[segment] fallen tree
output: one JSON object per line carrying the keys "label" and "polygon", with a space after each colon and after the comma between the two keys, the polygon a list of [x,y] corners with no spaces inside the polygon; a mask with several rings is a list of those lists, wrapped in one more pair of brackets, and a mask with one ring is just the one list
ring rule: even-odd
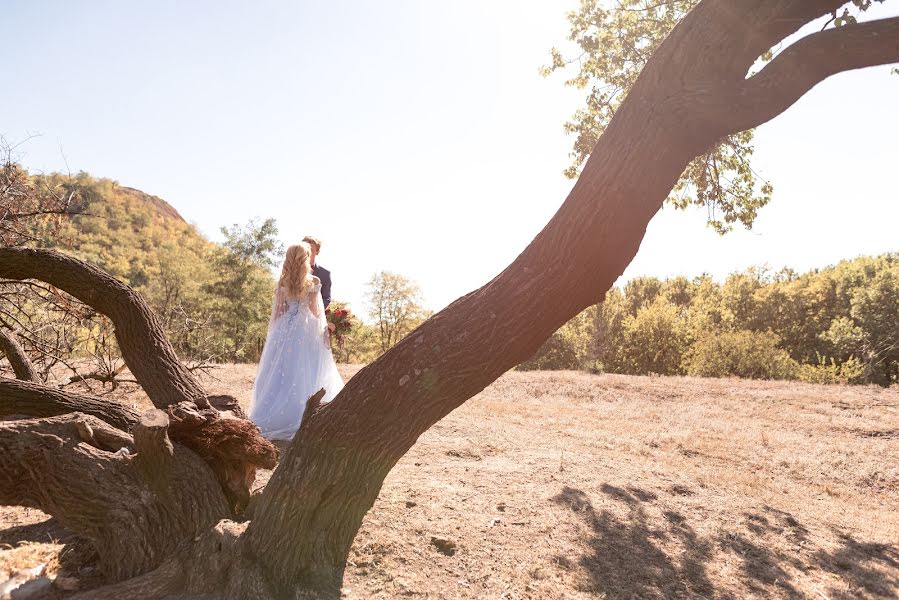
{"label": "fallen tree", "polygon": [[[111,446],[106,423],[80,414],[7,423],[0,426],[0,500],[39,507],[99,545],[107,539],[109,529],[99,517],[118,509],[136,512],[166,535],[166,540],[136,523],[124,522],[132,548],[106,552],[100,559],[113,584],[82,596],[93,598],[144,597],[277,598],[338,597],[350,546],[386,475],[423,432],[509,369],[529,357],[552,332],[584,308],[599,301],[635,255],[646,228],[689,162],[723,137],[762,124],[783,111],[821,80],[840,71],[899,61],[899,18],[854,24],[809,35],[784,50],[755,75],[746,75],[759,57],[806,24],[843,6],[843,0],[703,0],[677,25],[653,55],[597,143],[574,188],[555,216],[511,265],[483,287],[455,301],[350,380],[333,402],[310,410],[257,503],[250,523],[234,522],[254,467],[274,463],[274,456],[243,419],[223,419],[190,373],[179,364],[154,318],[133,291],[98,270],[52,252],[0,249],[0,277],[41,279],[70,293],[111,318],[126,362],[160,412],[145,413],[129,438],[123,431]],[[125,492],[103,500],[89,490],[76,502],[60,484],[58,467],[48,456],[68,466],[66,471],[95,473],[97,487],[120,487]],[[223,457],[214,448],[234,449]]]}

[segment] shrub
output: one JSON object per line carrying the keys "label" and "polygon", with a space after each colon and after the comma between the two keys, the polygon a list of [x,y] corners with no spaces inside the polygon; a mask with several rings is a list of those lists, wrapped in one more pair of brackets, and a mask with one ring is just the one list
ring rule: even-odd
{"label": "shrub", "polygon": [[756,379],[792,379],[796,377],[799,365],[791,358],[787,352],[778,347],[778,338],[774,333],[743,330],[726,332],[708,332],[698,339],[686,354],[684,360],[684,369],[689,375],[708,377],[722,377],[733,376]]}
{"label": "shrub", "polygon": [[564,325],[549,338],[532,357],[518,366],[518,370],[575,370],[586,369],[590,367],[593,353],[592,346],[595,333],[595,323],[596,307],[590,307]]}
{"label": "shrub", "polygon": [[852,357],[839,364],[833,359],[825,360],[819,356],[819,364],[801,364],[798,370],[798,379],[808,383],[831,384],[839,384],[843,385],[863,382],[866,374],[866,367],[857,357]]}
{"label": "shrub", "polygon": [[623,341],[620,351],[622,355],[622,371],[631,374],[645,374],[674,375],[680,373],[683,354],[688,347],[686,332],[680,309],[658,296],[651,304],[641,307],[634,316],[627,316],[623,322]]}

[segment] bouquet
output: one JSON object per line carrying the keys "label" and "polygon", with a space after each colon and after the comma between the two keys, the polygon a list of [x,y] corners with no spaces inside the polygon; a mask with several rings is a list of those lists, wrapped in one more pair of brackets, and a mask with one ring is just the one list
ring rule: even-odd
{"label": "bouquet", "polygon": [[352,331],[351,314],[348,309],[338,308],[332,310],[329,308],[325,311],[327,323],[333,326],[332,336],[337,338],[338,346],[342,348],[344,343],[344,337]]}

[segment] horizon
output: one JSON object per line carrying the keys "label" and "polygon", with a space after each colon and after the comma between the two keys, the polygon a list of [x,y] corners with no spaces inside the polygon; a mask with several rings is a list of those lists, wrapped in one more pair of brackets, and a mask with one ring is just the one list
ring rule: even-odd
{"label": "horizon", "polygon": [[[209,239],[221,241],[218,228],[274,216],[285,244],[311,234],[324,239],[321,263],[334,273],[334,294],[364,315],[364,285],[375,272],[389,269],[419,283],[427,307],[435,311],[490,280],[520,253],[563,201],[574,182],[562,176],[571,142],[561,126],[581,104],[584,93],[564,87],[560,75],[544,79],[536,73],[554,45],[565,47],[566,13],[576,2],[520,4],[505,0],[485,6],[469,1],[447,8],[400,2],[374,9],[362,3],[331,7],[270,1],[255,6],[163,3],[147,8],[124,8],[101,2],[14,5],[0,30],[21,55],[11,68],[20,93],[0,100],[7,121],[0,133],[13,143],[40,132],[24,146],[22,164],[31,171],[84,171],[164,199]],[[753,168],[776,188],[770,205],[762,208],[752,231],[737,229],[722,238],[706,227],[704,210],[663,208],[650,223],[638,254],[616,285],[639,276],[694,278],[705,271],[717,280],[754,265],[808,272],[857,257],[897,251],[893,224],[899,221],[899,194],[892,180],[899,126],[888,107],[899,105],[899,79],[885,66],[838,75],[820,84],[783,115],[757,130]],[[896,6],[875,6],[869,18],[898,14]],[[75,41],[63,33],[73,28],[83,33]],[[68,67],[91,64],[91,71]]]}

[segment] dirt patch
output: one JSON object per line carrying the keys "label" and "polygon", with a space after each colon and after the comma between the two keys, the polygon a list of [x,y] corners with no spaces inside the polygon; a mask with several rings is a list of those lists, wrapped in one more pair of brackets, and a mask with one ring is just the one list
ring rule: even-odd
{"label": "dirt patch", "polygon": [[[705,598],[890,598],[899,596],[899,440],[889,432],[899,431],[899,390],[728,380],[510,372],[423,435],[388,477],[355,542],[345,580],[345,598]],[[73,572],[90,582],[89,564],[62,566],[64,549],[75,544],[62,529],[37,510],[0,508],[0,541],[11,548],[0,552],[0,569],[55,560],[51,568]],[[253,366],[223,368],[207,383],[212,393],[230,393],[247,402],[253,382]],[[125,399],[140,407],[145,401],[138,391],[125,390]],[[264,485],[270,473],[261,473],[256,486]],[[346,377],[356,369],[340,367]]]}

